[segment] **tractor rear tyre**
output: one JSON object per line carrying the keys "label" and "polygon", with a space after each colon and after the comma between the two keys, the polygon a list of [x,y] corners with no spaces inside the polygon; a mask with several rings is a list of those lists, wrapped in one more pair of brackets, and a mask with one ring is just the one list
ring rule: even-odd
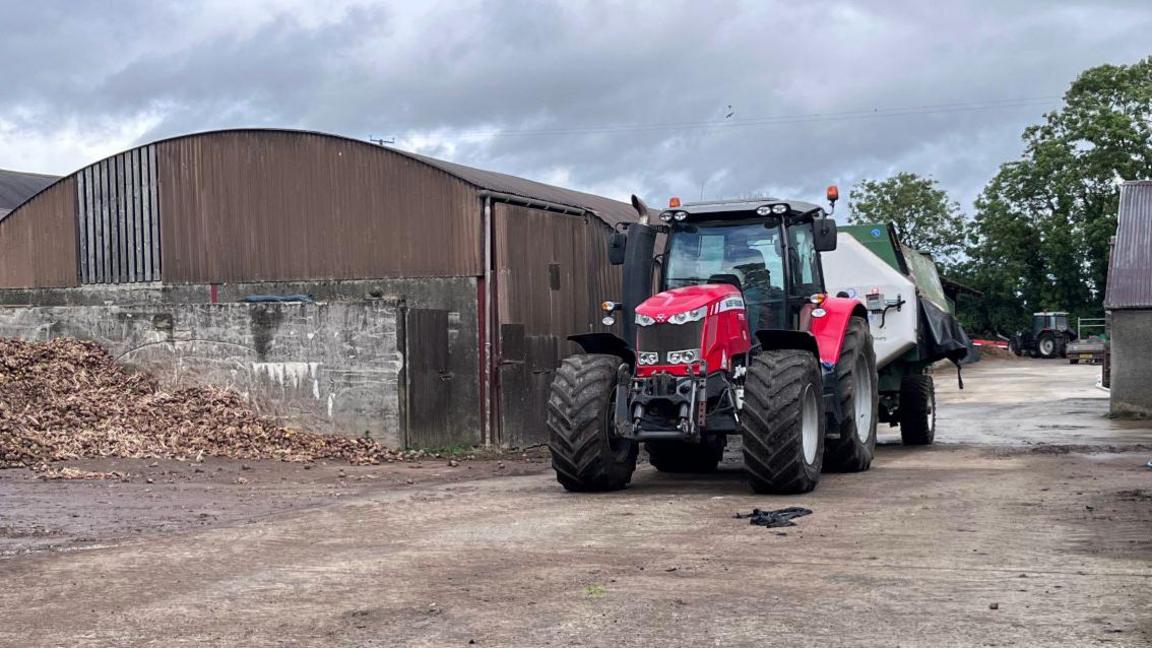
{"label": "tractor rear tyre", "polygon": [[612,430],[618,371],[623,361],[616,356],[600,354],[568,356],[557,371],[552,383],[547,408],[548,443],[557,480],[569,491],[582,492],[609,491],[622,489],[629,483],[635,468],[639,446],[637,442],[616,437]]}
{"label": "tractor rear tyre", "polygon": [[1059,356],[1059,343],[1054,335],[1050,332],[1044,332],[1039,337],[1037,343],[1037,349],[1039,356],[1045,359],[1051,359]]}
{"label": "tractor rear tyre", "polygon": [[750,485],[754,492],[787,494],[810,492],[819,483],[822,465],[825,421],[822,396],[822,381],[818,361],[812,353],[803,350],[781,349],[765,351],[755,356],[748,368],[745,385],[745,397],[741,418],[744,461]]}
{"label": "tractor rear tyre", "polygon": [[651,441],[646,443],[650,462],[658,471],[670,473],[707,473],[715,471],[723,456],[726,439],[723,435],[704,439],[701,443],[689,443],[681,441]]}
{"label": "tractor rear tyre", "polygon": [[838,439],[829,439],[825,446],[825,467],[832,471],[845,472],[861,472],[869,469],[875,452],[879,401],[877,369],[871,333],[867,321],[862,318],[853,316],[850,320],[836,368],[842,416]]}
{"label": "tractor rear tyre", "polygon": [[904,445],[928,445],[933,443],[936,423],[934,383],[930,375],[908,375],[901,380],[899,407],[899,422],[902,441]]}

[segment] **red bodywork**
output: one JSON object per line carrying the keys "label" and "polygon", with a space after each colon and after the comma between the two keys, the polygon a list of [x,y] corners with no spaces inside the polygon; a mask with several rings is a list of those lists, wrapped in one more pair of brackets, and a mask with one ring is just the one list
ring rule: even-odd
{"label": "red bodywork", "polygon": [[[867,313],[860,301],[849,298],[827,297],[813,313],[809,330],[816,339],[821,363],[828,365],[835,365],[839,359],[850,318],[856,313],[867,320]],[[823,316],[816,316],[819,310],[824,310]]]}
{"label": "red bodywork", "polygon": [[[673,316],[703,307],[707,308],[702,324],[701,339],[702,356],[708,371],[731,370],[732,357],[748,353],[751,343],[742,295],[738,289],[728,284],[708,284],[673,289],[659,293],[645,301],[636,309],[637,314],[650,317],[657,322],[651,326],[684,326],[670,323]],[[854,315],[867,316],[858,299],[828,297],[810,312],[809,332],[815,338],[821,363],[827,366],[834,366],[839,359],[850,318]],[[636,377],[645,377],[660,372],[681,376],[701,373],[701,364],[668,364],[663,356],[655,365],[636,365]]]}
{"label": "red bodywork", "polygon": [[[727,284],[707,284],[673,289],[656,294],[643,302],[636,310],[637,314],[653,318],[657,322],[651,326],[683,326],[670,323],[674,315],[703,307],[707,308],[702,324],[702,357],[709,372],[720,370],[730,370],[733,356],[743,355],[749,351],[751,344],[743,299],[739,289]],[[658,372],[664,372],[674,375],[700,374],[701,363],[670,365],[662,359],[654,365],[638,365],[636,371],[637,377],[646,377]]]}

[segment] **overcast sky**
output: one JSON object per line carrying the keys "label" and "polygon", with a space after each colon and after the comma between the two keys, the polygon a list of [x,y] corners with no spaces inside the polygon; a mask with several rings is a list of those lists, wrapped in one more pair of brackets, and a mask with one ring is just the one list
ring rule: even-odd
{"label": "overcast sky", "polygon": [[319,130],[360,138],[394,138],[396,146],[456,161],[625,199],[636,191],[657,205],[673,194],[689,199],[767,194],[817,200],[829,182],[848,186],[904,169],[934,176],[966,207],[1001,163],[1019,155],[1021,130],[1053,108],[1078,71],[1104,63],[1130,63],[1152,53],[1152,1],[1096,1],[880,2],[488,2],[476,1],[379,3],[350,0],[211,0],[207,2],[0,0],[0,168],[63,174],[131,146],[170,135],[229,127],[260,126]]}

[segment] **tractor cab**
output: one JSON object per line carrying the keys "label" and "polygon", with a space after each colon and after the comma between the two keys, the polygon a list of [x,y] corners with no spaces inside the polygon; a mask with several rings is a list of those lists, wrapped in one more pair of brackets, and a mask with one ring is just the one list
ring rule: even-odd
{"label": "tractor cab", "polygon": [[1068,313],[1064,312],[1044,312],[1033,314],[1033,334],[1039,336],[1045,329],[1060,331],[1070,330],[1068,324]]}
{"label": "tractor cab", "polygon": [[766,199],[757,201],[730,201],[691,204],[669,208],[659,216],[668,226],[666,249],[660,283],[661,291],[706,284],[728,284],[737,288],[743,296],[749,332],[753,334],[760,329],[800,329],[802,312],[813,296],[825,292],[819,252],[836,249],[835,223],[825,218],[824,210],[813,204]]}

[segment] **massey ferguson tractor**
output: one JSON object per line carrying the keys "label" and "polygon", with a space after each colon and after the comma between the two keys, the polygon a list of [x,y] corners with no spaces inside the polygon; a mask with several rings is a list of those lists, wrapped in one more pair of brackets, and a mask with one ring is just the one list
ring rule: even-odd
{"label": "massey ferguson tractor", "polygon": [[[645,203],[632,196],[639,219],[618,229],[609,242],[611,263],[623,266],[620,300],[604,301],[606,327],[621,319],[621,336],[607,331],[570,336],[585,352],[565,359],[553,379],[547,410],[550,448],[558,481],[569,491],[606,491],[624,488],[630,481],[643,442],[656,469],[666,472],[704,472],[716,469],[730,434],[741,436],[745,469],[752,489],[759,493],[806,493],[817,486],[823,469],[858,472],[869,469],[875,449],[878,401],[876,361],[865,306],[858,300],[827,295],[819,253],[836,249],[836,223],[816,204],[772,199],[684,204],[674,198],[655,224]],[[665,234],[665,251],[658,265],[654,253],[658,234]],[[827,197],[835,205],[834,186]]]}

